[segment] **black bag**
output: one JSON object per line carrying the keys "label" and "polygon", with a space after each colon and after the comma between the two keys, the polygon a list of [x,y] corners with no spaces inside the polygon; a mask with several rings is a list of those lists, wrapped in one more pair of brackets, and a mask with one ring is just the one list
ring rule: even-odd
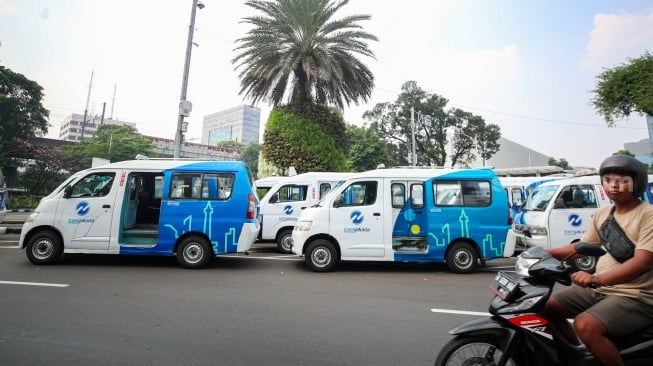
{"label": "black bag", "polygon": [[635,245],[627,236],[623,230],[616,221],[613,215],[615,208],[613,207],[609,215],[601,225],[598,231],[600,237],[603,245],[612,256],[618,261],[622,263],[634,256]]}

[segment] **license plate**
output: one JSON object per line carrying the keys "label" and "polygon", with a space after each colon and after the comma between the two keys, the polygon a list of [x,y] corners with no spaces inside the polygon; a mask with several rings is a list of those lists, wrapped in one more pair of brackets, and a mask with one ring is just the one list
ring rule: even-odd
{"label": "license plate", "polygon": [[501,299],[505,301],[509,301],[513,297],[516,295],[519,289],[519,283],[509,275],[503,272],[498,272],[495,278],[489,286],[492,291]]}

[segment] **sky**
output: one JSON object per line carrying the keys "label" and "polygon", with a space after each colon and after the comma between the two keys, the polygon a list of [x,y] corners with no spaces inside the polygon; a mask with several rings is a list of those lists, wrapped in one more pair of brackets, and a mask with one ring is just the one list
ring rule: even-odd
{"label": "sky", "polygon": [[[636,113],[609,129],[590,104],[598,76],[601,72],[653,51],[653,3],[649,0],[458,0],[405,0],[401,1],[350,0],[334,18],[355,14],[371,15],[371,20],[359,23],[380,40],[369,44],[376,58],[359,57],[374,73],[375,87],[369,100],[344,108],[345,123],[363,126],[362,115],[378,103],[395,102],[405,81],[414,81],[425,91],[448,98],[448,108],[459,108],[483,117],[487,123],[498,124],[504,137],[548,156],[567,160],[573,167],[598,167],[603,159],[624,147],[624,143],[639,141],[648,137],[645,117]],[[85,114],[91,74],[93,79],[89,102],[89,113],[100,115],[105,102],[105,117],[134,122],[140,133],[173,139],[176,128],[192,0],[0,0],[0,64],[37,82],[44,88],[43,105],[51,111],[48,137],[57,138],[61,121],[72,113]],[[187,93],[187,99],[193,103],[186,140],[200,141],[203,116],[250,102],[239,94],[240,81],[231,61],[235,56],[235,40],[245,35],[249,27],[241,18],[257,14],[242,0],[201,0],[206,7],[197,10]],[[262,134],[271,106],[261,101],[256,106],[261,108]]]}

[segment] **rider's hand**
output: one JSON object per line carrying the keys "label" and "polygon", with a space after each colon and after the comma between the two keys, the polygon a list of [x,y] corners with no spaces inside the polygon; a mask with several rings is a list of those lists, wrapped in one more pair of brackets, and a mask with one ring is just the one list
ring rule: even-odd
{"label": "rider's hand", "polygon": [[574,273],[571,275],[572,282],[582,287],[587,287],[593,284],[600,285],[600,282],[597,277],[593,275],[583,271],[579,271]]}

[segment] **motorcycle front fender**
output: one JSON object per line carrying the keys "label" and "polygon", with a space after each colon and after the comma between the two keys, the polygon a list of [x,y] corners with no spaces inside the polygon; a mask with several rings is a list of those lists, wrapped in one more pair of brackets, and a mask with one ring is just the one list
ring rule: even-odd
{"label": "motorcycle front fender", "polygon": [[497,317],[487,317],[459,324],[447,332],[452,335],[490,335],[500,337],[504,339],[512,339],[512,338],[516,332],[515,330],[506,326],[506,322]]}

